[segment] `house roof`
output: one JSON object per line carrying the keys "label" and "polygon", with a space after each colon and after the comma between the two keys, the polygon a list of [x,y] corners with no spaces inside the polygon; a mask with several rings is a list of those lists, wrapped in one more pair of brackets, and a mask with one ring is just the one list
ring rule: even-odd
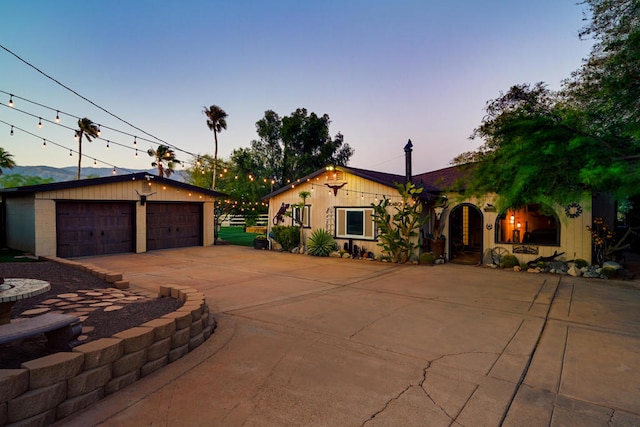
{"label": "house roof", "polygon": [[43,184],[10,188],[0,189],[0,193],[4,196],[10,196],[14,194],[18,194],[22,195],[48,191],[53,191],[77,188],[139,180],[151,180],[156,183],[168,185],[214,197],[222,197],[227,195],[218,191],[210,190],[162,177],[153,175],[146,172],[140,172],[138,173],[128,174],[78,180]]}
{"label": "house roof", "polygon": [[[459,181],[463,176],[464,172],[462,168],[458,166],[450,167],[426,173],[415,175],[412,178],[412,182],[418,186],[424,188],[421,198],[428,200],[433,198],[433,196],[451,189],[455,186],[459,186]],[[395,189],[397,183],[405,183],[405,176],[357,168],[339,166],[335,168],[344,171],[360,177]],[[277,195],[287,191],[299,184],[307,181],[327,171],[327,169],[319,169],[311,174],[297,180],[263,197],[262,200],[267,200]]]}

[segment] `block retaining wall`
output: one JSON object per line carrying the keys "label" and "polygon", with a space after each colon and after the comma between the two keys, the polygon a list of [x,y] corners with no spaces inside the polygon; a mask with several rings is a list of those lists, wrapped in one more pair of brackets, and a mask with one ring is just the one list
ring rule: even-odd
{"label": "block retaining wall", "polygon": [[[104,338],[74,347],[71,352],[60,352],[23,363],[20,369],[0,369],[0,426],[33,426],[48,425],[92,404],[104,397],[123,388],[180,358],[204,342],[214,331],[216,324],[211,316],[203,294],[190,287],[173,285],[160,286],[159,295],[179,299],[184,303],[179,309],[138,326],[118,333],[109,338]],[[110,273],[86,264],[56,258],[50,259],[104,275],[105,279],[122,289],[128,287],[128,283],[122,281],[122,275]]]}

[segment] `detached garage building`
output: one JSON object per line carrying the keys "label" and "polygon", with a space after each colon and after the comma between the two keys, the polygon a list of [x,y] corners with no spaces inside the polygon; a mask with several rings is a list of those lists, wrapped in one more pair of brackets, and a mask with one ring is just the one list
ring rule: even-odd
{"label": "detached garage building", "polygon": [[142,172],[133,174],[5,189],[1,190],[5,237],[5,246],[12,248],[27,251],[39,256],[53,255],[61,257],[78,257],[192,246],[208,246],[214,243],[214,199],[224,194]]}

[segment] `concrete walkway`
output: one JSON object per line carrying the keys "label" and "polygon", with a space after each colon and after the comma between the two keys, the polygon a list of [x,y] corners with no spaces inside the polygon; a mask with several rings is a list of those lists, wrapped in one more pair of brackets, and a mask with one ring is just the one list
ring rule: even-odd
{"label": "concrete walkway", "polygon": [[60,425],[231,426],[535,426],[640,425],[640,291],[624,283],[497,270],[449,264],[435,267],[411,266],[276,253],[231,246],[220,246],[90,258],[89,262],[110,270],[122,272],[132,285],[155,291],[160,284],[185,284],[203,292],[219,325],[212,337],[192,353],[64,421]]}

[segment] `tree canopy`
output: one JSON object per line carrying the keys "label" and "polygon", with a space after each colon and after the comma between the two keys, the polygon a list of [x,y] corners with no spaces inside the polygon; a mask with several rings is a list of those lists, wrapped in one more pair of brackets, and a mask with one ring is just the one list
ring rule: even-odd
{"label": "tree canopy", "polygon": [[640,68],[640,0],[585,0],[593,17],[581,33],[581,37],[592,36],[595,42],[590,56],[576,72],[564,82],[562,90],[555,92],[548,89],[544,83],[514,85],[505,93],[487,103],[485,118],[472,134],[472,138],[481,138],[485,142],[475,151],[461,154],[453,160],[454,164],[474,164],[466,186],[468,191],[477,194],[496,191],[505,205],[520,205],[531,202],[566,202],[578,199],[585,193],[607,192],[621,198],[640,194]]}
{"label": "tree canopy", "polygon": [[327,114],[320,116],[313,112],[309,114],[305,108],[298,108],[291,115],[281,117],[275,112],[271,110],[266,111],[264,117],[256,123],[257,132],[260,139],[252,141],[250,149],[242,149],[255,163],[256,173],[275,180],[279,187],[288,182],[311,173],[330,164],[346,166],[354,151],[344,140],[343,134],[338,133],[332,139],[329,132],[330,119]]}

